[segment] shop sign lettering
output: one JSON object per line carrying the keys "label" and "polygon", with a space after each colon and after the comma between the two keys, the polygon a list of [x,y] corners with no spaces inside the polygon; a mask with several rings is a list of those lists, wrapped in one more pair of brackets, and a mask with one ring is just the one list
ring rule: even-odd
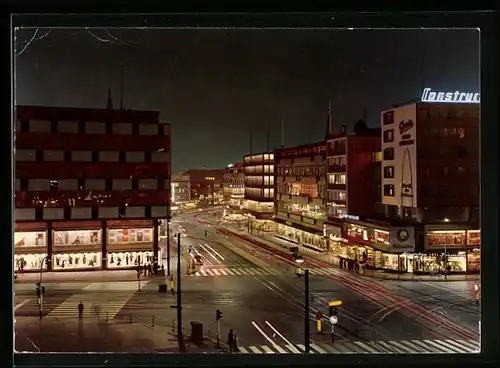
{"label": "shop sign lettering", "polygon": [[461,103],[476,104],[480,103],[480,93],[467,93],[458,91],[452,92],[435,92],[430,89],[432,88],[424,88],[421,98],[422,102],[432,102],[455,103]]}

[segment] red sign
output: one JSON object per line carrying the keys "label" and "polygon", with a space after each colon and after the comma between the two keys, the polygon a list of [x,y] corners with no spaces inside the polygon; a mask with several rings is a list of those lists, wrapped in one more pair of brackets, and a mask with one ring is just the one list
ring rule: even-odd
{"label": "red sign", "polygon": [[322,320],[323,314],[321,311],[317,311],[316,314],[316,319],[318,320]]}

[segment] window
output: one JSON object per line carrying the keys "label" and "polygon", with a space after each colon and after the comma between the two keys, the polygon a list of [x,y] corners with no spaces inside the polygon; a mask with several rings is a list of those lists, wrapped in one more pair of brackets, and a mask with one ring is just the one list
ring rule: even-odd
{"label": "window", "polygon": [[51,122],[47,121],[42,121],[32,120],[30,121],[29,122],[29,131],[32,132],[49,133],[51,130]]}
{"label": "window", "polygon": [[125,152],[121,151],[119,153],[119,162],[121,163],[125,163],[126,161],[126,156]]}
{"label": "window", "polygon": [[140,190],[156,190],[158,186],[158,180],[156,179],[140,179],[138,183],[139,189]]}
{"label": "window", "polygon": [[49,190],[49,180],[47,179],[29,179],[28,184],[28,191],[35,191],[33,192],[40,191],[45,191]]}
{"label": "window", "polygon": [[99,153],[99,160],[102,162],[119,162],[119,152],[117,151],[102,151],[100,152]]}
{"label": "window", "polygon": [[461,140],[462,139],[465,137],[465,129],[463,128],[458,128],[457,131],[458,136]]}
{"label": "window", "polygon": [[86,179],[85,182],[85,189],[88,190],[104,190],[106,189],[106,185],[105,179]]}
{"label": "window", "polygon": [[388,184],[384,185],[384,196],[394,197],[393,196],[395,195],[394,190],[394,185],[386,185]]}
{"label": "window", "polygon": [[51,121],[50,124],[50,132],[53,133],[57,133],[58,131],[58,126],[57,121]]}
{"label": "window", "polygon": [[20,125],[20,131],[23,132],[28,132],[30,127],[30,123],[29,120],[21,120]]}
{"label": "window", "polygon": [[75,121],[60,121],[56,124],[58,125],[57,130],[58,132],[63,133],[78,133],[79,127],[79,123]]}
{"label": "window", "polygon": [[64,151],[64,161],[71,161],[71,151]]}
{"label": "window", "polygon": [[97,122],[86,122],[85,125],[85,132],[88,134],[104,134],[106,131],[105,123]]}
{"label": "window", "polygon": [[387,148],[383,150],[383,160],[385,161],[394,160],[394,148]]}
{"label": "window", "polygon": [[45,150],[43,153],[43,161],[64,161],[64,151],[52,150]]}
{"label": "window", "polygon": [[384,169],[384,178],[394,178],[394,166],[385,166]]}
{"label": "window", "polygon": [[67,191],[73,191],[78,190],[78,180],[76,179],[62,179],[58,180],[58,190]]}
{"label": "window", "polygon": [[465,158],[466,156],[466,148],[464,147],[457,147],[457,157],[460,158]]}
{"label": "window", "polygon": [[444,176],[448,176],[448,167],[444,166],[443,169],[443,174]]}
{"label": "window", "polygon": [[113,179],[113,185],[112,183],[113,189],[114,190],[131,190],[132,188],[132,181],[129,179]]}
{"label": "window", "polygon": [[390,112],[385,112],[383,115],[383,125],[389,125],[394,123],[394,111],[388,111]]}
{"label": "window", "polygon": [[21,189],[21,180],[16,178],[15,181],[15,191],[20,191]]}
{"label": "window", "polygon": [[169,162],[170,158],[170,157],[169,153],[165,152],[152,152],[151,155],[151,161],[154,162],[161,162],[165,163]]}
{"label": "window", "polygon": [[112,124],[112,133],[114,134],[131,135],[132,133],[132,124],[128,123],[116,123]]}
{"label": "window", "polygon": [[28,149],[16,149],[15,152],[15,160],[18,161],[36,161],[36,150]]}
{"label": "window", "polygon": [[139,134],[142,135],[159,135],[159,129],[158,125],[154,124],[140,124],[139,127]]}
{"label": "window", "polygon": [[145,156],[144,152],[126,152],[126,161],[129,162],[144,162],[145,160]]}
{"label": "window", "polygon": [[386,143],[393,142],[394,140],[394,130],[392,129],[388,129],[390,130],[385,130],[383,134],[383,142]]}

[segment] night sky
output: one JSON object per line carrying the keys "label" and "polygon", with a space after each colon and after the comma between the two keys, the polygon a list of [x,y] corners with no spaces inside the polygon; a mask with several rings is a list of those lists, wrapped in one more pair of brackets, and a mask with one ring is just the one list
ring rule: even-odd
{"label": "night sky", "polygon": [[[115,109],[120,106],[120,64],[124,63],[124,108],[160,111],[162,121],[171,123],[173,131],[173,171],[202,167],[215,168],[239,161],[249,150],[249,131],[254,130],[254,152],[266,150],[266,125],[271,124],[271,148],[281,145],[281,120],[285,121],[285,146],[318,141],[323,138],[327,119],[328,101],[332,100],[332,118],[334,129],[345,123],[349,128],[367,112],[368,126],[379,126],[380,111],[396,104],[420,97],[422,85],[422,68],[426,86],[434,89],[473,92],[479,91],[479,32],[474,30],[407,31],[273,30],[184,30],[53,29],[44,39],[36,39],[22,52],[35,30],[24,29],[16,32],[16,49],[15,69],[16,104],[105,108],[109,88],[111,88]],[[39,29],[36,37],[44,36],[49,29]]]}

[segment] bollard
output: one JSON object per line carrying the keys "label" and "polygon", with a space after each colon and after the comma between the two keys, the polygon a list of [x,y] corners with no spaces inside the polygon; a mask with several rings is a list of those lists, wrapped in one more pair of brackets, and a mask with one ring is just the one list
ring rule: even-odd
{"label": "bollard", "polygon": [[132,313],[130,316],[130,323],[132,323]]}
{"label": "bollard", "polygon": [[155,325],[155,318],[153,315],[152,320],[152,327],[156,326]]}

